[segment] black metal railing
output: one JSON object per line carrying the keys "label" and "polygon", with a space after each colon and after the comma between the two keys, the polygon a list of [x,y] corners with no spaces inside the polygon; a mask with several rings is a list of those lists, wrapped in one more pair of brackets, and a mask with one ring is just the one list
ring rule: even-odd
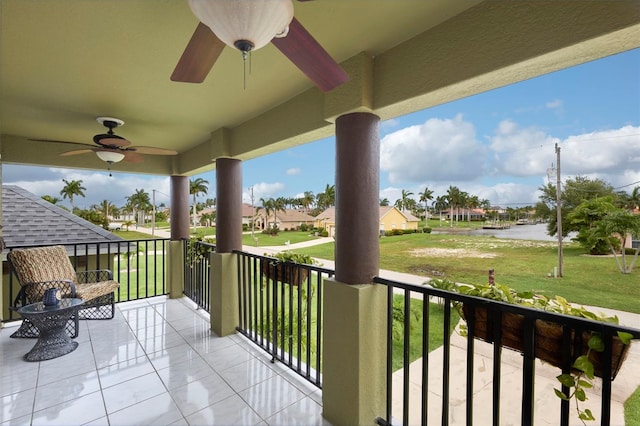
{"label": "black metal railing", "polygon": [[316,266],[297,264],[286,262],[282,263],[272,258],[241,252],[235,252],[238,256],[239,314],[239,324],[238,331],[272,355],[272,360],[281,362],[316,386],[321,387],[322,357],[322,323],[323,279],[334,275],[334,271]]}
{"label": "black metal railing", "polygon": [[185,253],[185,273],[184,294],[197,304],[198,307],[210,313],[210,253],[215,252],[215,245],[199,241],[194,240],[186,242],[184,247]]}
{"label": "black metal railing", "polygon": [[[387,384],[386,413],[377,419],[377,424],[448,424],[452,422],[470,424],[477,423],[498,425],[507,421],[527,425],[534,424],[536,372],[536,357],[543,358],[541,344],[550,344],[551,335],[558,334],[558,347],[549,352],[554,359],[546,361],[558,366],[557,375],[572,373],[571,364],[578,353],[584,353],[587,343],[585,337],[593,332],[600,333],[605,345],[596,376],[603,377],[599,391],[601,405],[592,410],[601,425],[610,425],[612,382],[625,356],[618,357],[612,348],[628,347],[615,342],[619,331],[631,334],[635,340],[640,338],[640,330],[495,301],[427,287],[401,283],[376,277],[373,282],[387,286],[388,303],[387,322]],[[578,422],[575,406],[556,397],[552,388],[541,389],[545,383],[539,383],[541,390],[549,391],[557,403],[555,407],[546,404],[538,409],[557,411],[558,417],[554,422],[560,425]],[[512,386],[508,392],[501,390],[501,379],[504,372],[504,357],[520,365],[521,370],[510,366],[511,372],[522,377],[515,393]],[[482,380],[491,391],[491,402],[482,405],[473,401],[482,370]],[[451,334],[459,311],[466,320],[466,337]],[[435,334],[441,338],[442,348],[435,357],[428,339]],[[515,421],[500,416],[508,411],[511,416],[515,409],[520,410]],[[434,326],[433,310],[438,311],[441,322]],[[487,349],[477,339],[496,343]],[[502,352],[503,346],[518,350],[522,357],[511,351]],[[557,382],[555,386],[566,393],[569,389]],[[421,337],[415,340],[415,329],[421,330]],[[452,345],[452,339],[461,339],[462,344]],[[418,317],[422,317],[418,324],[411,322]],[[505,399],[512,401],[508,408]],[[514,342],[522,338],[522,344]]]}
{"label": "black metal railing", "polygon": [[[115,296],[115,302],[121,302],[157,296],[167,294],[166,281],[166,267],[168,239],[141,239],[116,242],[88,242],[72,244],[59,244],[64,246],[76,272],[108,269],[112,271],[114,280],[120,282],[120,287]],[[20,289],[20,283],[9,265],[7,284],[9,300],[8,304],[12,304]],[[8,321],[20,319],[14,311],[5,306],[6,317]],[[9,250],[24,248],[42,247],[46,245],[31,245],[16,247],[8,247]]]}

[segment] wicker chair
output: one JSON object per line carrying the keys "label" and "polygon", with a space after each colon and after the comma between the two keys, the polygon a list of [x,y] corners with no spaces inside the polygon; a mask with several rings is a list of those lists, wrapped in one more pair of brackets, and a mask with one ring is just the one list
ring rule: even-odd
{"label": "wicker chair", "polygon": [[[97,270],[76,272],[63,246],[50,246],[37,248],[11,250],[7,257],[21,285],[21,289],[14,302],[13,309],[43,300],[44,293],[47,289],[55,287],[59,289],[62,297],[82,298],[85,302],[84,306],[75,317],[70,320],[66,328],[68,334],[72,337],[78,337],[78,319],[110,319],[114,317],[114,293],[119,287],[119,283],[113,280],[112,272],[108,270]],[[33,323],[23,319],[22,326],[10,337],[38,337],[39,331]]]}

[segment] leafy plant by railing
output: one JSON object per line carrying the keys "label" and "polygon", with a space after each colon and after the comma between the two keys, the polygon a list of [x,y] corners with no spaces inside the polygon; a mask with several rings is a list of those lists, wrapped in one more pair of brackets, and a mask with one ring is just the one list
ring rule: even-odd
{"label": "leafy plant by railing", "polygon": [[[614,324],[619,324],[618,316],[608,316],[592,312],[582,306],[578,307],[571,304],[564,298],[560,296],[549,297],[535,294],[531,291],[519,292],[506,286],[498,284],[461,284],[457,285],[446,279],[430,281],[431,287],[455,291],[464,294],[541,310],[547,312],[551,312]],[[572,363],[572,372],[559,375],[556,379],[569,390],[566,392],[560,389],[554,389],[555,395],[562,399],[569,401],[575,399],[578,416],[582,422],[596,420],[590,409],[581,409],[579,402],[585,402],[588,398],[585,390],[593,387],[593,381],[596,375],[593,352],[601,353],[605,352],[605,343],[600,333],[594,331],[586,332],[588,338],[585,353],[578,356]],[[618,367],[624,358],[624,352],[634,337],[629,333],[618,331],[617,334],[619,341],[623,346],[618,363]],[[461,303],[453,303],[464,319],[469,314]],[[461,327],[462,333],[466,333],[466,327]]]}
{"label": "leafy plant by railing", "polygon": [[201,262],[211,251],[212,246],[207,244],[203,243],[202,239],[195,237],[190,237],[190,238],[187,244],[186,262],[192,267]]}

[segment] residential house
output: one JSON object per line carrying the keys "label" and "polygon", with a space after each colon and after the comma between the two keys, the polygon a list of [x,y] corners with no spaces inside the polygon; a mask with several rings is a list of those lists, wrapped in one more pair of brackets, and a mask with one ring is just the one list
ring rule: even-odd
{"label": "residential house", "polygon": [[[418,230],[419,219],[407,212],[403,212],[393,206],[379,206],[379,228],[381,234],[394,229],[411,230]],[[335,207],[330,207],[324,211],[315,218],[314,225],[317,228],[325,228],[330,236],[335,236],[336,222],[335,215],[336,211]]]}
{"label": "residential house", "polygon": [[312,226],[314,222],[314,218],[304,211],[301,210],[291,209],[280,210],[270,213],[268,218],[264,209],[259,209],[257,212],[255,221],[258,228],[262,230],[267,228],[276,227],[282,230],[293,230],[298,229],[302,224]]}

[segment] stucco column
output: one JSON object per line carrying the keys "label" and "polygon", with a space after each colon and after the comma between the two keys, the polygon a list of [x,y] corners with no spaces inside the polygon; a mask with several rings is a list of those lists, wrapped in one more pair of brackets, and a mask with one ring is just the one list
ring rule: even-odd
{"label": "stucco column", "polygon": [[171,210],[171,220],[170,224],[171,236],[171,240],[168,245],[167,264],[167,278],[169,297],[176,298],[183,297],[185,277],[184,279],[185,261],[184,255],[185,249],[184,245],[189,238],[189,180],[187,176],[171,176],[170,208]]}
{"label": "stucco column", "polygon": [[231,252],[234,250],[241,250],[242,246],[242,164],[240,160],[228,158],[220,158],[216,160],[216,187],[217,199],[216,226],[216,252],[221,253]]}
{"label": "stucco column", "polygon": [[323,416],[334,425],[374,425],[376,416],[381,416],[385,411],[385,339],[386,287],[370,283],[379,270],[379,144],[378,117],[369,113],[353,113],[339,117],[336,122],[336,234],[335,279],[324,279],[323,330]]}
{"label": "stucco column", "polygon": [[361,284],[368,283],[379,273],[379,165],[380,159],[379,126],[379,117],[370,113],[350,113],[336,119],[336,229],[335,260],[336,280],[350,284]]}
{"label": "stucco column", "polygon": [[238,312],[237,255],[233,251],[242,249],[242,164],[240,160],[228,158],[217,158],[216,163],[216,180],[217,202],[216,225],[216,253],[211,253],[211,262],[210,279],[211,283],[210,302],[210,316],[211,328],[217,335],[222,336],[234,333],[239,323]]}
{"label": "stucco column", "polygon": [[170,225],[171,235],[171,240],[189,239],[189,178],[186,176],[171,176],[171,221]]}

